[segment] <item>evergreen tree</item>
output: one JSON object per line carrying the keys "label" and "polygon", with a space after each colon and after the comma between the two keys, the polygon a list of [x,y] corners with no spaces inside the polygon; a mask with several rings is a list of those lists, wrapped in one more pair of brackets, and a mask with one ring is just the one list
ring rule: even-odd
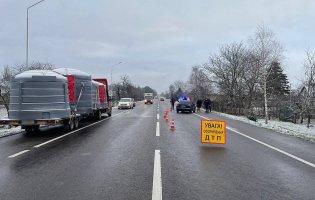
{"label": "evergreen tree", "polygon": [[273,62],[271,65],[270,69],[269,67],[269,73],[267,85],[267,92],[269,95],[280,96],[284,96],[289,94],[290,92],[290,87],[289,82],[287,78],[287,75],[284,73],[282,68],[279,62]]}

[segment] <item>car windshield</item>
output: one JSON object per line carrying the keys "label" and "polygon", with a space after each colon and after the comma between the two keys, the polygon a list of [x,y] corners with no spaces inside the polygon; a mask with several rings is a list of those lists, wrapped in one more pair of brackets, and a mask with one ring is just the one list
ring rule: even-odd
{"label": "car windshield", "polygon": [[122,102],[131,102],[131,99],[129,98],[123,98],[119,101]]}
{"label": "car windshield", "polygon": [[179,103],[182,104],[187,105],[191,103],[189,100],[180,100]]}

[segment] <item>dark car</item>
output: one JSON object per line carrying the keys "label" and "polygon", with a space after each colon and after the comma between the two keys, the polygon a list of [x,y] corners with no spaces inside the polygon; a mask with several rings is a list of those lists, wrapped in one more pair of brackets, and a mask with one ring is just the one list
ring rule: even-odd
{"label": "dark car", "polygon": [[188,100],[180,100],[176,107],[176,109],[177,113],[182,112],[186,112],[193,113],[191,112],[195,113],[196,109],[196,107],[194,103]]}

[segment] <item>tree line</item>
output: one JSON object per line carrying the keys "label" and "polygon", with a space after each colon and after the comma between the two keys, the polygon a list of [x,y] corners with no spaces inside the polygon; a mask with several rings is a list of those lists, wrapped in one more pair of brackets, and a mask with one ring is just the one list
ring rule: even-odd
{"label": "tree line", "polygon": [[273,31],[264,26],[258,26],[254,35],[248,38],[246,42],[233,42],[229,44],[222,45],[217,53],[211,54],[208,61],[201,65],[192,67],[190,76],[188,81],[178,80],[169,86],[169,91],[163,94],[167,96],[177,95],[182,92],[189,94],[194,99],[203,99],[206,97],[210,97],[213,103],[213,107],[218,111],[239,115],[244,115],[265,118],[265,124],[272,117],[286,118],[288,115],[294,123],[299,119],[302,124],[306,117],[309,126],[312,117],[314,117],[315,105],[315,52],[307,50],[304,64],[304,73],[299,74],[302,80],[300,84],[296,89],[292,89],[286,74],[283,72],[284,64],[284,50],[283,46],[279,41]]}
{"label": "tree line", "polygon": [[131,82],[130,77],[127,75],[123,75],[117,83],[112,83],[114,84],[110,85],[112,93],[112,96],[114,101],[118,101],[122,98],[132,98],[137,101],[143,100],[144,98],[144,93],[153,93],[155,97],[157,94],[156,90],[155,90],[148,86],[142,87],[138,86]]}

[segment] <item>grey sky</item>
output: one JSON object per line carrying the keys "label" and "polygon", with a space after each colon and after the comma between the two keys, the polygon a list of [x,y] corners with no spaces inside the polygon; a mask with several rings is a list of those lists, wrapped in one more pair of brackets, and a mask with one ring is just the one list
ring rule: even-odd
{"label": "grey sky", "polygon": [[[116,82],[122,74],[128,74],[134,83],[141,85],[148,85],[160,91],[166,90],[171,82],[177,79],[186,80],[193,65],[201,64],[207,61],[210,54],[217,52],[220,45],[234,41],[246,41],[254,32],[258,24],[263,23],[273,30],[285,47],[285,69],[291,82],[296,85],[301,77],[303,59],[306,48],[315,49],[315,28],[314,24],[315,14],[315,1],[309,0],[245,0],[241,1],[223,0],[212,1],[208,0],[89,0],[47,0],[30,11],[30,60],[46,62],[50,62],[61,67],[68,66],[86,71],[94,75],[109,77],[109,66],[122,60],[122,65],[114,67],[113,75]],[[0,0],[0,66],[17,64],[25,61],[25,53],[26,7],[37,0]]]}

